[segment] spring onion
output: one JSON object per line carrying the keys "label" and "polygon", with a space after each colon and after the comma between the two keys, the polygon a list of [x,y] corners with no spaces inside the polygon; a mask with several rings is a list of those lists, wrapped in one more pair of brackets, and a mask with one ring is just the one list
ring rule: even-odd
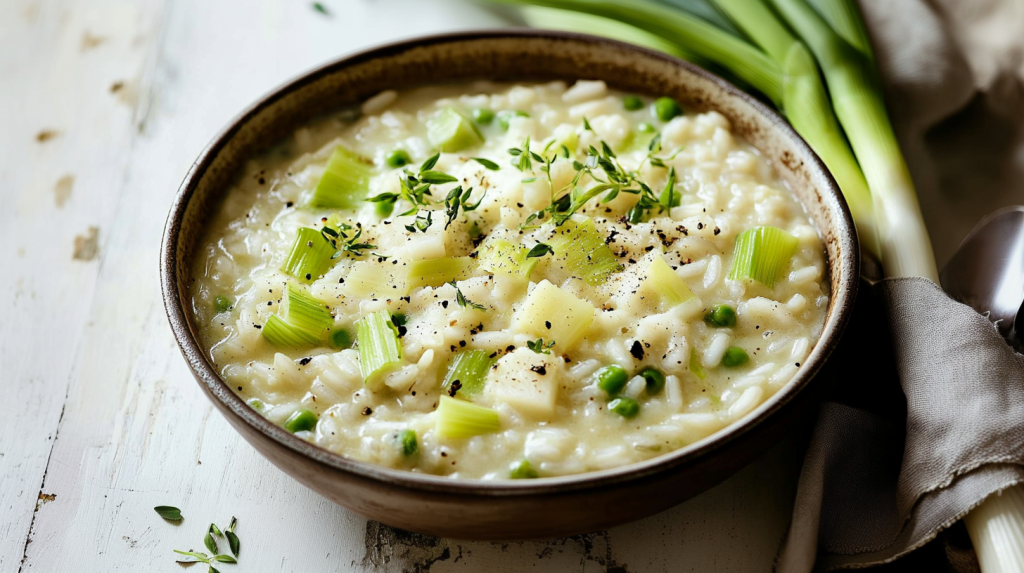
{"label": "spring onion", "polygon": [[534,479],[539,477],[538,473],[532,466],[528,460],[523,460],[514,464],[513,464],[508,475],[512,479]]}
{"label": "spring onion", "polygon": [[560,227],[557,233],[548,243],[554,250],[557,263],[551,263],[569,275],[564,278],[576,277],[593,286],[601,284],[612,274],[620,270],[621,266],[602,236],[596,229],[592,219],[588,218],[580,223],[570,220]]}
{"label": "spring onion", "polygon": [[401,361],[402,351],[397,331],[387,310],[381,310],[363,317],[357,324],[357,344],[359,355],[360,370],[365,384],[374,385],[382,375],[386,373]]}
{"label": "spring onion", "polygon": [[639,413],[640,407],[639,402],[632,398],[625,396],[621,396],[609,402],[608,407],[609,411],[628,419],[634,417]]}
{"label": "spring onion", "polygon": [[292,325],[275,315],[271,315],[261,329],[262,337],[274,346],[284,349],[308,347],[318,345],[320,341],[319,337]]}
{"label": "spring onion", "polygon": [[652,293],[659,301],[663,312],[696,298],[684,280],[675,273],[661,255],[654,257],[647,270],[646,276],[642,284],[644,289]]}
{"label": "spring onion", "polygon": [[605,392],[608,396],[613,397],[620,393],[627,384],[629,377],[625,370],[620,366],[613,364],[598,370],[594,375],[598,387]]}
{"label": "spring onion", "polygon": [[776,227],[763,226],[747,230],[740,234],[735,244],[734,259],[728,278],[732,280],[750,279],[759,282],[770,288],[774,287],[775,281],[788,267],[798,243],[797,238]]}
{"label": "spring onion", "polygon": [[484,350],[463,350],[455,354],[442,383],[442,387],[451,397],[471,397],[479,394],[483,389],[487,373],[493,364],[492,353]]}
{"label": "spring onion", "polygon": [[697,352],[695,348],[691,348],[691,351],[689,363],[689,370],[701,380],[704,380],[707,376],[707,372],[701,363]]}
{"label": "spring onion", "polygon": [[745,350],[739,347],[733,346],[727,349],[724,354],[722,360],[722,365],[728,367],[733,367],[740,366],[747,363],[749,361],[749,357]]}
{"label": "spring onion", "polygon": [[372,161],[353,152],[342,146],[337,146],[331,156],[325,170],[315,189],[309,205],[318,208],[346,209],[359,207],[367,192],[370,178],[376,173]]}
{"label": "spring onion", "polygon": [[666,381],[665,375],[660,371],[652,367],[646,367],[637,374],[645,380],[646,393],[651,396],[659,394],[664,388]]}
{"label": "spring onion", "polygon": [[735,310],[731,306],[723,304],[713,305],[710,310],[704,317],[705,322],[715,327],[724,328],[732,327],[736,325],[737,317]]}
{"label": "spring onion", "polygon": [[287,431],[294,433],[301,431],[309,431],[315,428],[318,420],[317,415],[309,410],[303,409],[295,412],[285,421],[284,426]]}
{"label": "spring onion", "polygon": [[404,456],[409,457],[415,455],[418,451],[418,441],[416,431],[411,429],[405,429],[398,434],[397,441]]}
{"label": "spring onion", "polygon": [[314,281],[328,270],[333,256],[337,251],[323,235],[319,230],[306,227],[298,228],[295,241],[287,258],[281,270],[286,273],[308,284]]}
{"label": "spring onion", "polygon": [[427,139],[434,147],[443,152],[455,152],[478,145],[483,142],[483,137],[473,122],[452,107],[445,107],[427,122]]}
{"label": "spring onion", "polygon": [[297,329],[302,330],[319,339],[334,322],[329,308],[322,302],[313,297],[307,290],[294,281],[289,281],[286,286],[280,313],[281,318]]}
{"label": "spring onion", "polygon": [[529,278],[531,272],[539,259],[528,257],[529,249],[523,245],[518,245],[506,240],[492,238],[484,242],[479,251],[479,263],[481,268],[492,273],[520,277],[524,279]]}
{"label": "spring onion", "polygon": [[493,409],[441,395],[436,413],[437,417],[435,429],[440,436],[448,438],[467,438],[499,431],[501,426],[498,412]]}
{"label": "spring onion", "polygon": [[476,264],[475,260],[470,257],[453,257],[417,260],[409,263],[406,284],[406,294],[417,288],[426,287],[438,287],[453,281],[461,281],[470,277]]}

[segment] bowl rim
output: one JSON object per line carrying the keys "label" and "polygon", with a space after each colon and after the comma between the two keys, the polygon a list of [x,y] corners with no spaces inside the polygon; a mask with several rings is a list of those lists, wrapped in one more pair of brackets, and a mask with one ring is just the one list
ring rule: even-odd
{"label": "bowl rim", "polygon": [[[586,34],[526,28],[497,28],[426,35],[388,43],[334,59],[293,77],[250,104],[217,133],[192,164],[178,189],[164,228],[160,258],[161,288],[167,317],[177,343],[195,378],[232,414],[268,438],[292,452],[352,476],[418,491],[477,497],[530,496],[599,489],[648,478],[708,456],[755,429],[799,395],[817,375],[840,338],[848,322],[859,283],[860,253],[856,230],[847,204],[832,176],[813,150],[776,111],[723,79],[698,66],[662,52],[611,39]],[[811,161],[806,169],[816,174],[825,203],[830,196],[839,215],[833,228],[843,264],[831,264],[846,270],[831,293],[833,310],[798,375],[746,415],[698,441],[650,459],[605,470],[529,480],[501,480],[457,479],[388,468],[344,457],[294,435],[259,414],[235,394],[215,370],[189,326],[177,279],[176,260],[183,217],[196,188],[219,153],[249,120],[290,93],[333,73],[374,59],[432,45],[496,39],[531,39],[576,41],[669,63],[716,85],[730,97],[737,97],[767,119],[776,135],[786,138]]]}

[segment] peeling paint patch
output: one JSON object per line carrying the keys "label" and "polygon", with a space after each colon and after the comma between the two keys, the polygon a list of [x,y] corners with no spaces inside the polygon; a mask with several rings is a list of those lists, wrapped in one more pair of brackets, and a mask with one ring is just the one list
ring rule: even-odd
{"label": "peeling paint patch", "polygon": [[58,208],[62,208],[71,196],[74,183],[74,177],[71,175],[65,175],[57,181],[54,187],[54,197],[55,203]]}
{"label": "peeling paint patch", "polygon": [[[447,542],[435,537],[411,532],[395,528],[371,520],[367,522],[364,539],[366,551],[361,563],[363,568],[376,572],[428,573],[435,563],[446,561],[452,558],[452,551]],[[458,548],[459,558],[462,554],[461,548]]]}
{"label": "peeling paint patch", "polygon": [[38,143],[44,143],[58,136],[60,132],[55,130],[49,129],[43,129],[36,134],[35,138]]}
{"label": "peeling paint patch", "polygon": [[37,506],[40,506],[46,503],[52,502],[57,498],[56,494],[50,494],[44,493],[40,490],[38,497]]}
{"label": "peeling paint patch", "polygon": [[83,32],[83,33],[80,45],[80,51],[84,52],[97,47],[106,41],[105,37],[93,35],[88,31]]}
{"label": "peeling paint patch", "polygon": [[73,260],[90,261],[95,259],[98,254],[98,238],[99,228],[95,226],[89,226],[86,236],[79,235],[74,238]]}

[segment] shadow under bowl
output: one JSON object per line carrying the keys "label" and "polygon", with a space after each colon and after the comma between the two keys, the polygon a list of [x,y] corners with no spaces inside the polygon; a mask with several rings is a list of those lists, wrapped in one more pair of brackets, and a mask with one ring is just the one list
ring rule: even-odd
{"label": "shadow under bowl", "polygon": [[[716,485],[762,453],[798,422],[801,413],[814,402],[815,375],[838,342],[855,299],[859,273],[859,249],[852,219],[837,186],[815,154],[778,114],[718,77],[676,58],[620,42],[584,35],[531,30],[497,30],[425,37],[377,48],[332,62],[305,74],[259,100],[237,118],[200,154],[181,186],[165,227],[161,256],[162,291],[168,317],[179,347],[198,383],[229,423],[268,460],[309,488],[362,515],[401,529],[451,538],[501,540],[563,536],[602,529],[664,510]],[[221,379],[198,340],[189,292],[193,262],[209,221],[247,161],[316,118],[354,105],[383,90],[482,79],[501,81],[600,79],[615,89],[638,94],[675,97],[687,111],[718,111],[730,120],[734,133],[763,152],[803,205],[825,241],[831,297],[821,336],[794,379],[743,419],[705,439],[651,460],[610,470],[564,477],[494,482],[450,479],[389,469],[347,459],[294,436],[250,408]]]}

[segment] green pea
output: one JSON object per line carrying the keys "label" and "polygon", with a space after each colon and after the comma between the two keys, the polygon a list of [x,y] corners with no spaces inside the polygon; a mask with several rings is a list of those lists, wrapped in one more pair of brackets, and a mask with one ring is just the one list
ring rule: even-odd
{"label": "green pea", "polygon": [[600,369],[596,372],[597,384],[600,389],[606,392],[609,396],[613,396],[619,393],[624,388],[628,381],[629,377],[625,370],[617,365],[613,364]]}
{"label": "green pea", "polygon": [[707,323],[716,327],[732,327],[736,325],[737,319],[735,311],[730,305],[713,305],[710,311],[706,314],[704,318]]}
{"label": "green pea", "polygon": [[636,96],[625,96],[623,99],[623,108],[629,111],[633,111],[638,110],[642,108],[644,104],[641,98]]}
{"label": "green pea", "polygon": [[502,131],[507,131],[509,128],[511,118],[516,117],[530,117],[528,113],[517,110],[515,111],[507,111],[497,114],[499,125]]}
{"label": "green pea", "polygon": [[655,116],[660,120],[664,122],[670,121],[673,118],[682,114],[682,110],[679,104],[674,99],[666,97],[661,97],[656,100],[653,105],[653,111]]}
{"label": "green pea", "polygon": [[641,122],[643,123],[638,124],[637,128],[639,132],[646,133],[652,133],[656,132],[656,128],[651,124],[646,122]]}
{"label": "green pea", "polygon": [[731,346],[725,352],[722,361],[723,366],[730,367],[740,366],[747,363],[749,361],[749,357],[745,350],[736,346]]}
{"label": "green pea", "polygon": [[473,114],[473,119],[477,124],[484,125],[491,125],[495,115],[492,110],[483,108],[473,110],[472,116]]}
{"label": "green pea", "polygon": [[389,217],[392,213],[394,209],[395,203],[386,201],[375,202],[375,210],[378,215],[383,218]]}
{"label": "green pea", "polygon": [[265,404],[260,400],[256,398],[251,398],[245,403],[258,412],[262,412],[265,408]]}
{"label": "green pea", "polygon": [[232,301],[228,298],[222,295],[215,298],[215,308],[217,313],[222,313],[232,309],[233,304]]}
{"label": "green pea", "polygon": [[342,349],[349,348],[352,342],[351,337],[348,331],[342,328],[337,328],[331,332],[330,337],[331,344],[336,348]]}
{"label": "green pea", "polygon": [[648,395],[655,395],[661,392],[665,385],[665,375],[657,369],[648,366],[639,372],[639,376],[643,377],[646,383],[646,391]]}
{"label": "green pea", "polygon": [[316,414],[306,409],[302,409],[295,412],[287,419],[284,425],[285,429],[293,433],[301,431],[308,431],[314,429],[316,426],[318,418]]}
{"label": "green pea", "polygon": [[532,466],[528,460],[522,460],[522,461],[512,465],[509,475],[511,479],[534,479],[540,476]]}
{"label": "green pea", "polygon": [[402,167],[411,163],[411,158],[405,150],[397,149],[390,152],[386,157],[385,161],[388,166],[394,168]]}
{"label": "green pea", "polygon": [[632,398],[622,396],[610,402],[608,405],[609,410],[625,418],[632,418],[636,416],[640,409],[640,404]]}
{"label": "green pea", "polygon": [[398,438],[404,456],[408,457],[417,453],[418,447],[417,435],[415,431],[410,429],[400,431]]}

